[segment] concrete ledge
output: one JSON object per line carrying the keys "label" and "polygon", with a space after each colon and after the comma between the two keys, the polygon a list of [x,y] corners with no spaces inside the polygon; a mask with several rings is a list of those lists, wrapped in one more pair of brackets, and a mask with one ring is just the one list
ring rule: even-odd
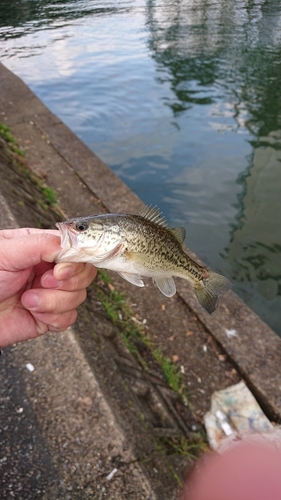
{"label": "concrete ledge", "polygon": [[[247,382],[270,418],[281,421],[281,381],[280,377],[281,363],[281,339],[231,291],[222,298],[218,310],[210,316],[202,310],[187,283],[181,280],[176,284],[179,294],[190,310],[192,310],[233,361],[242,376]],[[54,115],[43,104],[28,88],[21,80],[1,65],[0,70],[0,81],[1,89],[0,106],[7,118],[6,124],[12,127],[33,121],[49,139],[54,147],[68,165],[87,186],[90,192],[98,199],[102,201],[102,205],[108,210],[114,212],[127,212],[138,213],[143,206],[141,200],[81,141]],[[235,334],[230,337],[226,336],[229,329]]]}

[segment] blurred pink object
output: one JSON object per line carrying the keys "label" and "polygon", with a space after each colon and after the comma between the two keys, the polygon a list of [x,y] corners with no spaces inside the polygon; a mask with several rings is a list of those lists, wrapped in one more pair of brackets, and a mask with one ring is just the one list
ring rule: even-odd
{"label": "blurred pink object", "polygon": [[213,454],[200,460],[196,468],[197,472],[192,473],[184,488],[183,497],[184,500],[281,500],[281,452],[278,448],[264,444],[258,443],[240,443],[229,449],[222,454]]}

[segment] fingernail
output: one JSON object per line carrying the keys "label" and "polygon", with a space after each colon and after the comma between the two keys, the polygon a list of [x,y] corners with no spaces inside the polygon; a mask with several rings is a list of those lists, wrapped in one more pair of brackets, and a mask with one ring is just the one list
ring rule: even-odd
{"label": "fingernail", "polygon": [[56,269],[56,275],[57,279],[64,280],[70,278],[74,273],[74,271],[73,266],[68,265],[66,266],[64,265]]}
{"label": "fingernail", "polygon": [[27,292],[24,298],[24,306],[28,309],[33,309],[37,307],[39,303],[38,295],[36,293],[32,292]]}
{"label": "fingernail", "polygon": [[44,285],[44,288],[59,288],[62,283],[62,281],[56,279],[53,275],[54,274],[47,274],[42,278],[41,283],[43,287]]}

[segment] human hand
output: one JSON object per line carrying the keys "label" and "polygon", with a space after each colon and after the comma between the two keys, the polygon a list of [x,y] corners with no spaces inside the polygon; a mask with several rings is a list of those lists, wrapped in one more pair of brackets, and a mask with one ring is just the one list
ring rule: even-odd
{"label": "human hand", "polygon": [[75,322],[77,315],[76,308],[86,299],[86,288],[96,276],[96,270],[93,265],[81,263],[66,263],[54,264],[54,260],[60,250],[60,242],[59,231],[26,228],[0,231],[0,346],[3,347],[10,344],[36,337],[50,331],[62,331]]}

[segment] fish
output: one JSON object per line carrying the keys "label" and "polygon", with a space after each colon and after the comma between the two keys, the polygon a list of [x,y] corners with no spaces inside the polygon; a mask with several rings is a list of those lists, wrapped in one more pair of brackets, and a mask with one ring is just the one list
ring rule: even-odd
{"label": "fish", "polygon": [[172,297],[176,292],[176,286],[173,277],[182,278],[190,282],[201,306],[210,314],[216,309],[220,296],[231,288],[232,284],[227,278],[195,262],[182,248],[186,233],[184,227],[169,228],[158,207],[147,207],[138,215],[132,214],[112,213],[74,218],[55,224],[60,231],[61,239],[61,250],[56,258],[56,262],[88,262],[97,267],[115,271],[123,278],[129,282],[139,287],[146,286],[142,278],[152,278],[158,288],[165,297]]}

